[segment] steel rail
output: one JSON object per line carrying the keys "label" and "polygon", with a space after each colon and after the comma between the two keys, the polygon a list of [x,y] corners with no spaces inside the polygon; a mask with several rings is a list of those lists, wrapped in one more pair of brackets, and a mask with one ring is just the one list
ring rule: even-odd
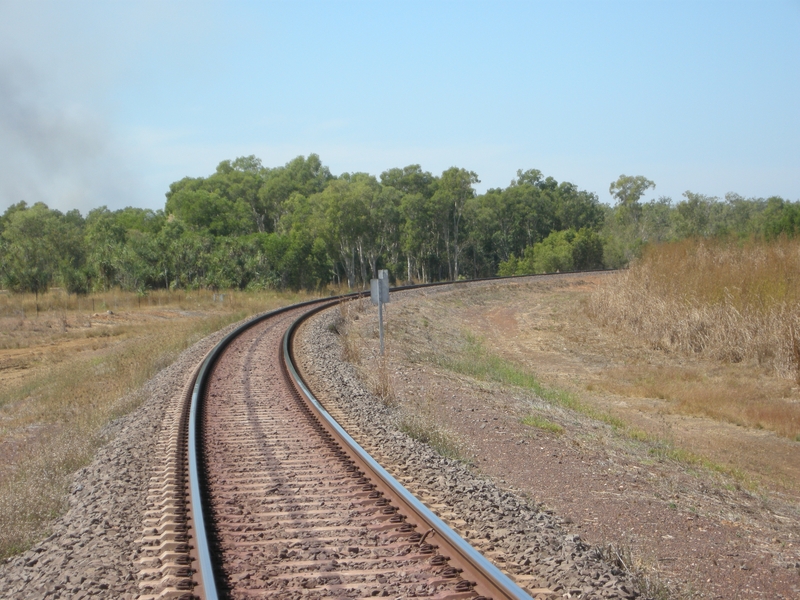
{"label": "steel rail", "polygon": [[238,327],[226,335],[212,350],[207,356],[198,374],[192,395],[189,421],[188,452],[190,495],[193,520],[194,543],[199,563],[198,569],[206,600],[218,600],[217,580],[220,575],[211,558],[210,542],[206,523],[211,521],[208,505],[205,501],[201,489],[204,484],[203,461],[200,445],[202,440],[200,431],[204,398],[210,376],[216,362],[222,353],[236,337],[257,324],[288,311],[322,302],[329,302],[330,299],[317,299],[280,308],[258,316]]}
{"label": "steel rail", "polygon": [[[202,437],[200,426],[203,413],[203,400],[214,365],[224,351],[236,337],[257,324],[291,310],[317,304],[322,305],[300,317],[287,331],[284,338],[284,357],[291,356],[290,332],[305,319],[344,300],[366,297],[365,291],[306,301],[267,312],[248,321],[227,334],[207,355],[197,376],[192,394],[188,427],[188,451],[189,491],[195,552],[199,563],[197,568],[206,600],[218,600],[220,596],[216,583],[221,574],[212,559],[210,541],[206,523],[211,523],[210,509],[203,496],[202,489],[205,480],[201,447]],[[340,435],[348,447],[413,511],[441,535],[465,560],[497,581],[497,589],[508,598],[531,599],[527,594],[451,529],[410,493],[357,444],[352,438],[327,412],[309,390],[298,373],[294,361],[290,358],[284,363],[295,383],[324,422]],[[554,274],[538,274],[504,277],[493,277],[456,281],[448,281],[398,286],[390,289],[394,292],[449,285],[465,284],[495,280],[505,281],[519,278],[545,276]],[[566,273],[561,275],[599,272],[605,272],[609,270],[589,270]]]}

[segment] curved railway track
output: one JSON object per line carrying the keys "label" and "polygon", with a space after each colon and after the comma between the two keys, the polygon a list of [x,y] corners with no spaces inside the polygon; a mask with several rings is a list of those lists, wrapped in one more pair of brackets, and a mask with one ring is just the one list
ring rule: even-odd
{"label": "curved railway track", "polygon": [[165,418],[164,438],[153,442],[164,467],[151,481],[144,532],[142,598],[305,598],[424,597],[440,599],[475,598],[526,598],[530,597],[443,523],[387,473],[332,419],[308,390],[294,367],[291,349],[292,329],[306,317],[335,303],[329,300],[304,303],[262,315],[230,333],[212,350],[184,388],[183,399]]}

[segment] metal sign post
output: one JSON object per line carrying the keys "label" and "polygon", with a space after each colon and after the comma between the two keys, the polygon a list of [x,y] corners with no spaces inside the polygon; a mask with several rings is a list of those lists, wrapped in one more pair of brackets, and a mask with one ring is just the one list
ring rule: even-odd
{"label": "metal sign post", "polygon": [[389,302],[389,281],[388,270],[378,270],[378,279],[371,279],[371,302],[379,306],[379,323],[380,349],[381,355],[384,355],[384,339],[383,316],[383,305]]}

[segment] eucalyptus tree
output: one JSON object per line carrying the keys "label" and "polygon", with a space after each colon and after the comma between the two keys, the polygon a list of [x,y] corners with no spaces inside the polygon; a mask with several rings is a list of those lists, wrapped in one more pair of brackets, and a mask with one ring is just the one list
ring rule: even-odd
{"label": "eucalyptus tree", "polygon": [[422,170],[421,166],[417,164],[413,164],[402,168],[394,168],[384,171],[380,176],[381,184],[398,190],[404,194],[419,194],[427,198],[431,198],[436,191],[438,185],[439,179],[428,172]]}
{"label": "eucalyptus tree", "polygon": [[260,159],[254,155],[236,158],[232,161],[227,160],[220,162],[214,174],[205,180],[205,188],[232,203],[240,210],[246,207],[250,214],[250,219],[239,218],[242,222],[251,225],[245,232],[240,229],[242,234],[265,231],[265,223],[269,217],[268,212],[261,200],[259,194],[269,170],[263,167]]}
{"label": "eucalyptus tree", "polygon": [[320,193],[308,199],[315,204],[317,223],[323,237],[334,255],[338,256],[345,273],[349,288],[355,288],[358,273],[356,267],[362,265],[364,260],[357,266],[356,260],[363,257],[363,239],[367,232],[369,213],[368,203],[370,195],[375,191],[369,181],[359,177],[341,177],[337,180],[333,181]]}
{"label": "eucalyptus tree", "polygon": [[180,182],[172,184],[168,193],[165,211],[183,221],[188,228],[198,232],[206,232],[216,236],[244,235],[257,229],[251,208],[243,198],[231,198],[217,190],[212,189],[199,177],[200,181],[186,178]]}
{"label": "eucalyptus tree", "polygon": [[[725,228],[727,232],[740,236],[745,236],[757,234],[761,232],[765,212],[770,202],[762,198],[754,198],[746,199],[738,194],[730,192],[725,195]],[[782,205],[783,199],[776,199],[777,204],[772,206]]]}
{"label": "eucalyptus tree", "polygon": [[538,233],[545,228],[549,229],[552,216],[542,209],[542,173],[537,169],[530,169],[526,170],[518,169],[515,177],[504,191],[503,198],[507,215],[510,249],[521,253],[523,248],[534,243]]}
{"label": "eucalyptus tree", "polygon": [[17,212],[26,210],[28,208],[28,204],[24,200],[17,203],[10,205],[2,215],[0,215],[0,236],[8,224],[13,214]]}
{"label": "eucalyptus tree", "polygon": [[439,179],[427,171],[423,171],[420,165],[414,164],[401,168],[392,168],[381,173],[380,177],[383,188],[400,191],[399,201],[394,203],[397,211],[396,245],[392,245],[390,252],[392,262],[396,262],[401,252],[405,254],[407,281],[411,281],[415,274],[427,282],[429,274],[428,256],[436,252],[434,214],[432,199],[438,187]]}
{"label": "eucalyptus tree", "polygon": [[322,192],[331,180],[335,179],[328,168],[323,165],[318,155],[312,153],[306,158],[299,156],[289,162],[284,166],[271,169],[265,172],[263,184],[259,190],[258,195],[259,201],[265,216],[265,227],[267,231],[277,231],[281,220],[287,210],[286,203],[293,194],[300,194],[307,197]]}
{"label": "eucalyptus tree", "polygon": [[750,200],[754,203],[758,202],[760,210],[754,207],[753,212],[759,216],[752,219],[753,227],[768,239],[773,239],[780,236],[795,236],[800,234],[800,202],[790,202],[776,195],[765,200]]}
{"label": "eucalyptus tree", "polygon": [[540,170],[530,169],[525,171],[517,170],[517,177],[502,194],[502,204],[498,205],[499,215],[504,223],[507,234],[505,251],[521,255],[524,249],[545,237],[556,228],[555,202],[554,195],[557,185],[552,178],[543,179]]}
{"label": "eucalyptus tree", "polygon": [[643,176],[627,176],[623,174],[615,181],[610,184],[609,193],[617,200],[617,215],[625,222],[638,225],[641,214],[641,205],[639,201],[644,194],[648,189],[656,187],[655,183]]}
{"label": "eucalyptus tree", "polygon": [[85,294],[90,291],[91,283],[91,277],[87,262],[87,245],[85,241],[85,220],[78,210],[74,209],[64,214],[58,225],[58,234],[53,241],[58,259],[57,263],[58,275],[58,280],[67,293]]}
{"label": "eucalyptus tree", "polygon": [[459,276],[459,260],[461,255],[464,232],[462,224],[465,209],[469,200],[475,197],[475,191],[473,185],[480,182],[476,173],[456,167],[452,167],[442,173],[439,179],[436,191],[432,198],[436,210],[437,224],[440,229],[444,243],[449,276],[450,280],[457,280]]}
{"label": "eucalyptus tree", "polygon": [[124,290],[137,292],[143,294],[146,290],[156,286],[160,279],[158,260],[158,246],[156,237],[152,234],[133,229],[127,232],[125,243],[119,247],[119,251],[115,254],[114,263],[117,284]]}
{"label": "eucalyptus tree", "polygon": [[431,272],[431,259],[437,255],[440,235],[440,231],[437,225],[437,212],[435,204],[431,198],[419,193],[408,193],[403,196],[400,206],[400,213],[402,218],[401,233],[401,246],[407,257],[407,276],[409,281],[413,279],[415,274],[424,282],[432,281]]}
{"label": "eucalyptus tree", "polygon": [[642,204],[640,236],[643,243],[655,243],[667,241],[672,239],[676,236],[675,227],[675,210],[671,198],[666,196],[662,196],[658,198]]}
{"label": "eucalyptus tree", "polygon": [[58,211],[52,211],[43,203],[37,203],[30,207],[19,206],[5,218],[2,233],[2,273],[5,286],[13,291],[34,293],[36,297],[36,307],[38,313],[38,296],[48,290],[57,274],[59,263],[59,249],[58,245],[63,229]]}
{"label": "eucalyptus tree", "polygon": [[176,287],[187,289],[198,288],[207,285],[210,265],[210,258],[214,250],[214,238],[206,233],[187,230],[178,238],[174,242],[172,247],[175,270],[172,280]]}
{"label": "eucalyptus tree", "polygon": [[715,221],[714,216],[719,205],[718,198],[705,196],[706,195],[686,191],[683,195],[685,199],[677,204],[676,208],[677,214],[677,232],[680,237],[705,237],[712,233],[712,229]]}
{"label": "eucalyptus tree", "polygon": [[576,185],[569,182],[562,182],[558,185],[554,209],[556,225],[555,229],[560,230],[572,229],[577,230],[586,228],[595,229],[600,227],[604,219],[604,213],[596,194],[583,190],[579,190]]}
{"label": "eucalyptus tree", "polygon": [[118,257],[126,241],[126,230],[118,221],[115,215],[105,205],[89,212],[86,219],[85,237],[88,249],[88,266],[95,276],[93,280],[105,290],[110,289],[116,282],[117,267],[119,263]]}
{"label": "eucalyptus tree", "polygon": [[349,183],[348,194],[349,201],[345,209],[347,213],[352,210],[352,215],[346,215],[351,219],[359,263],[361,284],[365,286],[369,283],[368,267],[377,278],[377,261],[382,249],[383,236],[381,234],[382,224],[381,219],[383,215],[380,209],[380,195],[381,187],[376,178],[366,173],[359,173],[349,174],[345,173],[340,177]]}
{"label": "eucalyptus tree", "polygon": [[494,252],[496,261],[507,261],[511,255],[522,256],[525,249],[549,236],[553,231],[589,229],[598,229],[604,221],[605,215],[603,208],[595,194],[579,189],[574,184],[567,182],[558,183],[553,177],[544,178],[539,169],[517,170],[517,176],[505,190],[492,189],[478,199],[478,207],[474,214],[475,221],[471,226],[481,232],[475,234],[486,248]]}
{"label": "eucalyptus tree", "polygon": [[372,278],[378,278],[378,261],[384,256],[390,266],[396,267],[400,252],[401,230],[401,218],[400,207],[403,196],[402,192],[390,186],[380,186],[376,193],[372,194],[368,208],[368,231],[365,240],[365,251],[369,265]]}
{"label": "eucalyptus tree", "polygon": [[470,223],[468,238],[470,246],[473,251],[473,262],[477,261],[477,255],[494,262],[498,256],[502,260],[506,260],[511,252],[511,239],[513,235],[513,228],[504,209],[503,190],[498,188],[491,188],[484,194],[477,196],[468,206],[467,218]]}
{"label": "eucalyptus tree", "polygon": [[127,231],[135,230],[146,233],[153,234],[157,234],[165,224],[166,220],[166,216],[163,210],[144,209],[131,207],[126,207],[113,212],[117,223]]}

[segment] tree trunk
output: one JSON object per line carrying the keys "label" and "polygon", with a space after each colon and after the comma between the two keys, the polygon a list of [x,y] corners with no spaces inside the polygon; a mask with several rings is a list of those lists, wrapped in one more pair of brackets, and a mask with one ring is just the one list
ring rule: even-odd
{"label": "tree trunk", "polygon": [[255,208],[251,206],[251,210],[254,216],[259,233],[265,233],[265,215],[258,213]]}
{"label": "tree trunk", "polygon": [[357,245],[358,252],[360,264],[360,269],[362,281],[362,286],[366,284],[368,280],[367,277],[367,262],[365,259],[363,248],[363,242],[359,241]]}
{"label": "tree trunk", "polygon": [[349,289],[355,288],[355,280],[354,249],[340,246],[340,253],[348,282]]}
{"label": "tree trunk", "polygon": [[458,280],[459,267],[458,263],[459,249],[456,241],[454,244],[454,262],[453,277],[453,281]]}
{"label": "tree trunk", "polygon": [[[370,266],[372,274],[372,278],[377,278],[378,276],[377,266],[378,254],[372,254],[369,258]],[[365,283],[366,285],[366,280]]]}

